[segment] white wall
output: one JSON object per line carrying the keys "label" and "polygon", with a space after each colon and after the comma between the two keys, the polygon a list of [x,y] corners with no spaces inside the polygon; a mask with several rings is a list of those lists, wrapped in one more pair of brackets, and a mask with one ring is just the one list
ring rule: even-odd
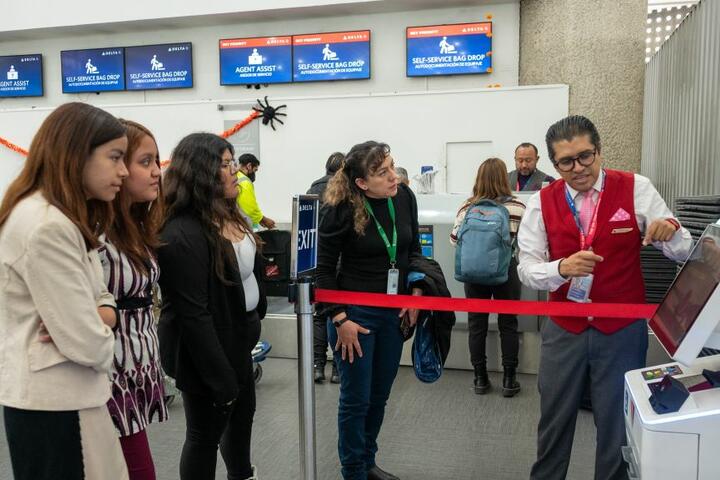
{"label": "white wall", "polygon": [[[0,136],[27,148],[37,127],[52,108],[67,101],[83,101],[108,108],[111,112],[146,123],[158,135],[162,157],[167,158],[176,142],[188,133],[199,130],[221,132],[224,119],[242,119],[247,111],[217,112],[217,104],[254,103],[256,98],[267,95],[276,106],[281,99],[297,99],[297,104],[288,109],[290,123],[322,118],[335,128],[341,122],[346,132],[364,132],[354,122],[352,109],[366,109],[369,101],[378,106],[378,115],[383,115],[385,131],[374,133],[374,138],[391,142],[394,138],[393,150],[402,152],[405,139],[415,139],[411,125],[416,121],[452,123],[473,121],[473,114],[491,119],[508,115],[502,104],[495,105],[496,111],[485,111],[482,104],[469,104],[462,95],[454,96],[446,118],[433,118],[433,111],[415,111],[404,102],[396,103],[402,110],[393,111],[381,100],[373,99],[381,94],[398,94],[479,89],[491,84],[517,85],[519,50],[519,9],[516,2],[467,7],[376,14],[261,22],[210,27],[166,28],[160,23],[151,29],[121,33],[99,35],[65,34],[41,40],[3,41],[0,45],[0,55],[42,53],[44,57],[45,98],[0,99]],[[219,86],[218,42],[221,38],[346,30],[368,28],[372,30],[372,79],[365,81],[275,85],[259,90]],[[61,93],[60,50],[92,47],[137,45],[191,40],[193,47],[195,87],[191,89],[148,92],[116,92],[70,95]],[[493,70],[492,74],[436,78],[405,78],[405,26],[481,21],[489,14],[493,16]],[[270,130],[261,126],[261,149],[263,168],[258,183],[261,204],[269,215],[281,220],[289,219],[285,198],[292,192],[304,191],[306,184],[322,174],[324,160],[331,151],[347,149],[351,140],[346,134],[342,144],[308,145],[308,139]],[[522,129],[527,122],[505,123],[505,131],[496,128],[493,135],[507,136],[504,140],[493,139],[505,146],[497,154],[510,159],[506,144],[531,138],[540,141],[533,132]],[[24,158],[0,146],[0,195],[21,167]],[[442,167],[442,154],[433,153],[433,162],[427,162],[414,152],[398,162],[416,171],[415,162],[433,163]],[[444,146],[451,139],[426,137],[417,140]],[[367,100],[314,101],[322,97],[342,98],[355,95]],[[281,179],[282,192],[268,188],[276,179]],[[562,111],[567,109],[566,99],[557,106]],[[295,162],[301,162],[303,168],[287,167]],[[323,114],[329,104],[335,105],[328,115]],[[289,171],[297,175],[291,178],[283,175]],[[479,136],[486,140],[487,132],[479,132]],[[355,141],[364,141],[365,137],[358,136]]]}

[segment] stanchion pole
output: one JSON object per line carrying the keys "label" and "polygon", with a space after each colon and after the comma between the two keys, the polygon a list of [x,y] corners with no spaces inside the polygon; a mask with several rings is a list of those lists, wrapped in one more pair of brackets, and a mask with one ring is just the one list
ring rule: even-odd
{"label": "stanchion pole", "polygon": [[295,284],[296,294],[295,311],[297,315],[298,347],[298,379],[300,455],[300,480],[315,480],[317,476],[316,452],[315,413],[315,401],[313,377],[313,327],[312,290],[313,286],[311,277],[300,277]]}

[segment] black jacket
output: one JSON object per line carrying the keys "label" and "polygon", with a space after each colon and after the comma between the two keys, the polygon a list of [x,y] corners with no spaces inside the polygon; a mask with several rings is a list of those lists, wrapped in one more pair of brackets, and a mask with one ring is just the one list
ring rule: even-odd
{"label": "black jacket", "polygon": [[[158,251],[158,259],[162,273],[159,280],[163,301],[161,316],[158,327],[161,361],[166,372],[176,380],[177,387],[184,392],[210,396],[216,404],[224,404],[236,398],[244,390],[252,386],[246,384],[252,380],[251,337],[259,325],[250,326],[245,308],[245,298],[237,263],[234,256],[225,264],[225,275],[233,284],[225,285],[214,271],[214,255],[198,220],[190,215],[181,215],[168,221],[161,233],[163,245]],[[265,316],[267,305],[261,279],[261,258],[258,253],[255,260],[254,273],[260,288],[260,299],[256,310],[260,319]],[[227,241],[227,249],[233,246]]]}
{"label": "black jacket", "polygon": [[[451,297],[444,275],[440,266],[436,261],[426,258],[420,255],[411,255],[410,260],[409,271],[421,274],[422,278],[413,282],[411,287],[418,287],[422,289],[424,296],[435,297]],[[449,353],[451,342],[451,333],[456,321],[456,317],[454,312],[444,311],[422,311],[418,318],[424,318],[425,315],[430,315],[430,327],[439,348],[443,366]]]}
{"label": "black jacket", "polygon": [[334,175],[326,175],[316,180],[312,183],[310,188],[307,192],[307,194],[316,194],[320,196],[320,201],[322,204],[322,197],[327,187],[329,181]]}

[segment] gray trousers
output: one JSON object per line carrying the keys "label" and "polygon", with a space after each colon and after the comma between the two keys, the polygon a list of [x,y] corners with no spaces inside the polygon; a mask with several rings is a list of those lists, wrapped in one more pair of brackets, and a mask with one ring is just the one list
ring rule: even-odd
{"label": "gray trousers", "polygon": [[594,421],[597,431],[595,480],[627,480],[627,467],[622,458],[621,447],[626,444],[626,437],[623,412],[624,372],[645,367],[646,354],[648,345],[648,331],[646,321],[640,320],[610,335],[605,335],[592,327],[577,335],[564,330],[549,319],[543,327],[538,383],[541,400],[541,416],[538,427],[538,445],[537,458],[530,475],[531,480],[561,480],[566,478],[572,447],[578,411],[586,382],[590,382]]}

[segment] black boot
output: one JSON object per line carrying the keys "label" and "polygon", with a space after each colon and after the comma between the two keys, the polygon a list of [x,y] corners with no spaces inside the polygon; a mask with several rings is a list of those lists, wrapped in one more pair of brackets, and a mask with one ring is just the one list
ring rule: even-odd
{"label": "black boot", "polygon": [[516,379],[516,367],[504,367],[503,384],[503,388],[502,393],[504,397],[512,397],[519,393],[521,388],[519,384]]}
{"label": "black boot", "polygon": [[340,380],[336,364],[333,360],[332,369],[331,380],[331,383],[335,384],[339,384]]}
{"label": "black boot", "polygon": [[396,476],[384,471],[375,465],[368,471],[367,480],[401,480]]}
{"label": "black boot", "polygon": [[491,389],[491,384],[487,372],[486,365],[482,365],[474,367],[475,378],[474,376],[474,390],[476,394],[482,395],[488,393]]}
{"label": "black boot", "polygon": [[314,379],[315,383],[321,384],[325,382],[326,379],[324,371],[324,365],[315,365],[314,368]]}

